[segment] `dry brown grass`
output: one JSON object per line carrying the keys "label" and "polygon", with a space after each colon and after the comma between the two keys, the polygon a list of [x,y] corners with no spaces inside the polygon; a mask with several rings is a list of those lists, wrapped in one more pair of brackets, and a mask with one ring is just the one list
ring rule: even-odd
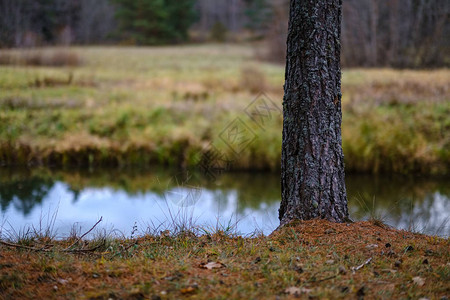
{"label": "dry brown grass", "polygon": [[38,239],[29,239],[20,243],[28,248],[11,248],[0,244],[0,298],[21,299],[182,299],[186,298],[205,299],[293,299],[297,298],[338,299],[380,299],[419,298],[438,299],[448,295],[450,275],[448,262],[450,258],[449,241],[441,238],[395,230],[381,224],[362,222],[350,224],[336,224],[322,220],[302,221],[285,227],[268,237],[262,236],[247,238],[229,235],[222,231],[210,232],[206,230],[202,236],[190,231],[181,231],[174,233],[167,231],[135,238],[110,240],[103,238],[81,244],[87,249],[99,244],[99,249],[83,254],[69,254],[57,249],[65,249],[73,243],[73,239],[58,241]]}
{"label": "dry brown grass", "polygon": [[0,65],[34,66],[64,67],[69,66],[73,67],[76,66],[80,66],[82,63],[82,59],[77,53],[66,50],[60,50],[49,52],[37,50],[20,50],[22,51],[10,52],[0,52]]}
{"label": "dry brown grass", "polygon": [[243,89],[247,89],[249,91],[254,94],[260,93],[262,91],[266,91],[268,87],[267,79],[265,73],[259,68],[255,65],[247,65],[242,68],[241,71],[240,85]]}

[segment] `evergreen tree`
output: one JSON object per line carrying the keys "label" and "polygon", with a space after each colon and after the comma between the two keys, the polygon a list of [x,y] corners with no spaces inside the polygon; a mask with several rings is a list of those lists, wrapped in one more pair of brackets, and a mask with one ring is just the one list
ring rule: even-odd
{"label": "evergreen tree", "polygon": [[260,37],[264,37],[267,31],[271,25],[273,25],[272,19],[273,15],[272,13],[273,9],[269,0],[244,0],[246,5],[245,14],[248,20],[246,26],[246,27],[259,35]]}
{"label": "evergreen tree", "polygon": [[170,19],[169,21],[174,34],[175,34],[175,42],[185,41],[188,37],[188,30],[191,25],[198,19],[198,15],[194,8],[196,0],[166,0],[166,6],[169,12]]}
{"label": "evergreen tree", "polygon": [[123,0],[112,0],[118,5],[116,16],[119,22],[121,37],[130,38],[139,44],[161,44],[181,42],[187,39],[189,26],[195,21],[195,14],[193,8],[195,0],[137,0],[133,1]]}

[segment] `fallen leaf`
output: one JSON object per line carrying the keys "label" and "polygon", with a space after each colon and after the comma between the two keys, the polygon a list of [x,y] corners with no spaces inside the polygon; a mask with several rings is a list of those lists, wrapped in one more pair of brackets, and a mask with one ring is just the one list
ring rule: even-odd
{"label": "fallen leaf", "polygon": [[295,287],[288,287],[290,288],[286,288],[284,292],[287,294],[292,295],[298,296],[299,295],[303,293],[309,293],[313,290],[305,288],[304,287],[300,289],[301,288]]}
{"label": "fallen leaf", "polygon": [[413,282],[420,287],[421,285],[422,287],[425,283],[425,279],[422,278],[418,276],[417,276],[413,278]]}
{"label": "fallen leaf", "polygon": [[192,293],[196,291],[196,288],[195,288],[191,286],[185,288],[183,288],[179,291],[183,294],[187,294]]}
{"label": "fallen leaf", "polygon": [[210,270],[213,269],[226,267],[225,266],[223,263],[217,262],[207,262],[209,263],[204,264],[206,263],[201,264],[200,267],[203,268]]}
{"label": "fallen leaf", "polygon": [[59,278],[61,279],[57,279],[57,282],[63,285],[67,284],[68,282],[68,280],[63,279]]}
{"label": "fallen leaf", "polygon": [[287,294],[292,295],[300,295],[301,293],[301,289],[297,287],[288,287],[290,288],[286,288],[284,292]]}
{"label": "fallen leaf", "polygon": [[371,250],[379,247],[378,246],[377,244],[370,244],[365,247],[370,250]]}

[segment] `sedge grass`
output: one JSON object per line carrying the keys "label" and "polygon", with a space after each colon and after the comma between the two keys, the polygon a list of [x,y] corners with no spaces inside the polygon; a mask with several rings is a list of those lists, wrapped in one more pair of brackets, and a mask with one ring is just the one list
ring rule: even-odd
{"label": "sedge grass", "polygon": [[[244,110],[263,91],[278,107],[282,108],[283,67],[254,60],[249,46],[206,45],[175,47],[77,47],[65,49],[81,58],[83,64],[71,66],[0,66],[0,164],[30,165],[83,166],[167,165],[187,167],[197,165],[196,157],[206,151],[211,143],[224,155],[233,158],[232,169],[280,169],[282,115],[274,113],[264,128],[254,124]],[[448,174],[450,161],[450,145],[449,126],[450,102],[448,97],[449,73],[448,69],[424,71],[379,69],[351,69],[343,71],[343,113],[342,136],[347,170],[374,173],[386,172],[436,174],[443,175]],[[240,118],[258,137],[238,156],[221,140],[221,134],[235,118]],[[42,52],[48,56],[62,50],[58,48],[42,48],[28,51]],[[3,50],[0,52],[15,55],[22,50]]]}

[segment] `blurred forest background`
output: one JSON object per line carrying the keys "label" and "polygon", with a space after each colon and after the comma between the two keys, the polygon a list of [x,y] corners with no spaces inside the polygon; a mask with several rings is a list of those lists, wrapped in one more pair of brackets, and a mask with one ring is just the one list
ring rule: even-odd
{"label": "blurred forest background", "polygon": [[[283,63],[285,58],[285,46],[289,8],[289,0],[138,0],[134,1],[120,0],[0,0],[0,47],[31,47],[47,45],[117,44],[126,45],[159,45],[187,43],[263,41],[267,47],[261,47],[259,57],[272,61]],[[347,67],[361,66],[366,67],[387,66],[401,68],[423,68],[449,66],[450,38],[450,2],[446,0],[395,0],[387,1],[365,0],[345,0],[343,4],[342,47],[342,64]]]}

